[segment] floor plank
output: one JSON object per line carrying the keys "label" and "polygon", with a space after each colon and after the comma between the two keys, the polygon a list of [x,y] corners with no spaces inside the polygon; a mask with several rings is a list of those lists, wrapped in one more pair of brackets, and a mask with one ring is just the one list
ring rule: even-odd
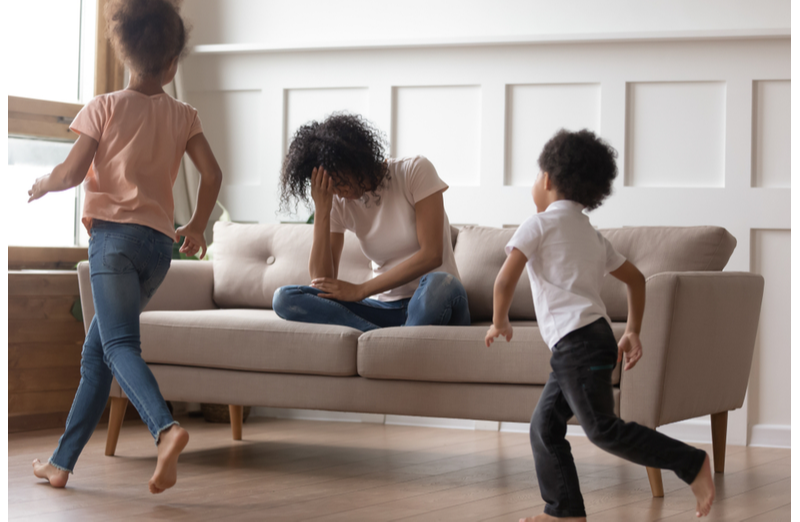
{"label": "floor plank", "polygon": [[[252,418],[244,425],[244,441],[232,441],[229,426],[186,417],[179,420],[191,433],[191,440],[180,460],[178,485],[161,495],[150,495],[146,486],[155,466],[156,452],[152,437],[140,421],[125,422],[115,457],[104,457],[106,428],[98,428],[86,448],[66,489],[55,490],[31,475],[32,458],[48,459],[62,432],[58,429],[8,435],[8,517],[13,520],[103,521],[110,520],[221,520],[411,521],[512,520],[540,513],[544,504],[540,496],[527,434],[365,424]],[[664,472],[665,499],[652,499],[645,469],[600,451],[583,437],[570,437],[589,518],[593,521],[638,522],[693,519],[694,499],[689,488],[671,472]],[[716,475],[717,501],[708,520],[782,521],[791,519],[791,486],[790,449],[728,447],[726,473]],[[697,445],[710,453],[710,445]]]}

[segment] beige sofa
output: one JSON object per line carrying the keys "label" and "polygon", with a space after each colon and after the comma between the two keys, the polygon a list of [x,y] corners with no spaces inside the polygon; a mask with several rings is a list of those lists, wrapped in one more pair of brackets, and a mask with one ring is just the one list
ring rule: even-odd
{"label": "beige sofa", "polygon": [[[307,266],[313,227],[306,225],[251,225],[219,223],[215,226],[214,262],[177,261],[141,318],[142,355],[155,375],[166,400],[230,404],[234,440],[241,438],[241,405],[522,422],[528,422],[549,374],[549,351],[538,332],[528,279],[522,277],[509,312],[516,328],[513,340],[484,347],[484,334],[491,318],[493,281],[505,257],[502,249],[514,230],[469,226],[454,231],[455,257],[468,296],[473,327],[390,327],[365,333],[347,327],[286,322],[271,310],[273,293],[280,285],[309,283]],[[748,273],[722,272],[737,242],[725,229],[714,227],[634,227],[601,231],[621,253],[638,266],[647,278],[647,304],[642,330],[644,357],[632,371],[614,375],[616,405],[622,418],[652,427],[711,414],[715,470],[723,472],[727,412],[742,406],[748,381],[763,289],[763,277]],[[624,331],[627,309],[625,286],[610,277],[604,282],[603,297],[617,337]],[[355,237],[347,233],[340,278],[358,283],[372,274]],[[115,381],[111,394],[111,417],[106,453],[113,456],[127,400]],[[88,263],[79,265],[80,290],[87,329],[94,311],[89,284]],[[654,496],[663,496],[660,471],[647,469]]]}

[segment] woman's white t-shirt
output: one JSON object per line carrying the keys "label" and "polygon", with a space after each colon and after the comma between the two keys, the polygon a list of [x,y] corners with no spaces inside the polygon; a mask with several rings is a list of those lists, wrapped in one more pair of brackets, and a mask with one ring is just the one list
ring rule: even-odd
{"label": "woman's white t-shirt", "polygon": [[[448,185],[440,179],[431,162],[422,155],[398,159],[387,159],[389,178],[377,191],[379,200],[368,195],[358,200],[348,200],[334,195],[331,213],[331,233],[342,233],[349,229],[358,237],[363,252],[371,261],[374,277],[390,270],[412,256],[421,249],[417,236],[415,204],[433,194],[447,189]],[[443,263],[432,272],[446,272],[460,279],[455,262],[448,217],[444,212],[443,227]],[[418,278],[403,285],[386,291],[371,298],[387,302],[411,297],[420,283]]]}

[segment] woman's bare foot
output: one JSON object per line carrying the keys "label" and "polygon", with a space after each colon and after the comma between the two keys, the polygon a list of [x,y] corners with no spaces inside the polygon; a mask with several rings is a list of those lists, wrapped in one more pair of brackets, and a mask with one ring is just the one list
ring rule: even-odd
{"label": "woman's bare foot", "polygon": [[52,487],[60,488],[64,488],[69,478],[69,473],[55,467],[49,463],[43,463],[38,459],[34,459],[32,463],[33,467],[34,475],[39,478],[46,479]]}
{"label": "woman's bare foot", "polygon": [[537,515],[534,517],[523,518],[519,519],[519,522],[582,522],[586,522],[586,517],[572,517],[562,518],[552,517],[549,515],[542,513],[541,515]]}
{"label": "woman's bare foot", "polygon": [[161,433],[158,449],[157,465],[154,474],[149,481],[149,488],[151,493],[155,494],[160,493],[176,484],[177,480],[177,465],[178,457],[189,441],[189,435],[187,431],[178,425],[173,425]]}
{"label": "woman's bare foot", "polygon": [[697,500],[696,517],[708,516],[713,502],[715,498],[715,487],[712,474],[709,456],[706,454],[705,460],[701,469],[698,475],[692,483],[691,488]]}

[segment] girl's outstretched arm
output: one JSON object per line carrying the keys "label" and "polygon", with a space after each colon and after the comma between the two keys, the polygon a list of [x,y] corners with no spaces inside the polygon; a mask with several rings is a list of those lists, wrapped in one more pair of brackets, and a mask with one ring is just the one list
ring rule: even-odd
{"label": "girl's outstretched arm", "polygon": [[203,133],[194,136],[187,142],[186,151],[201,175],[197,198],[197,204],[193,215],[189,222],[176,230],[176,237],[185,236],[186,240],[179,250],[184,253],[191,256],[201,251],[200,259],[205,256],[207,246],[203,235],[211,214],[216,204],[222,181],[222,172]]}
{"label": "girl's outstretched arm", "polygon": [[49,192],[59,192],[77,186],[85,179],[94,157],[99,143],[93,138],[80,134],[64,162],[56,166],[51,173],[37,179],[32,187],[28,192],[30,202],[40,198]]}
{"label": "girl's outstretched arm", "polygon": [[495,280],[493,296],[493,324],[487,332],[485,339],[486,346],[489,347],[496,338],[501,335],[505,336],[508,342],[512,339],[513,332],[508,315],[516,286],[528,260],[526,256],[517,248],[513,248],[503,265]]}

